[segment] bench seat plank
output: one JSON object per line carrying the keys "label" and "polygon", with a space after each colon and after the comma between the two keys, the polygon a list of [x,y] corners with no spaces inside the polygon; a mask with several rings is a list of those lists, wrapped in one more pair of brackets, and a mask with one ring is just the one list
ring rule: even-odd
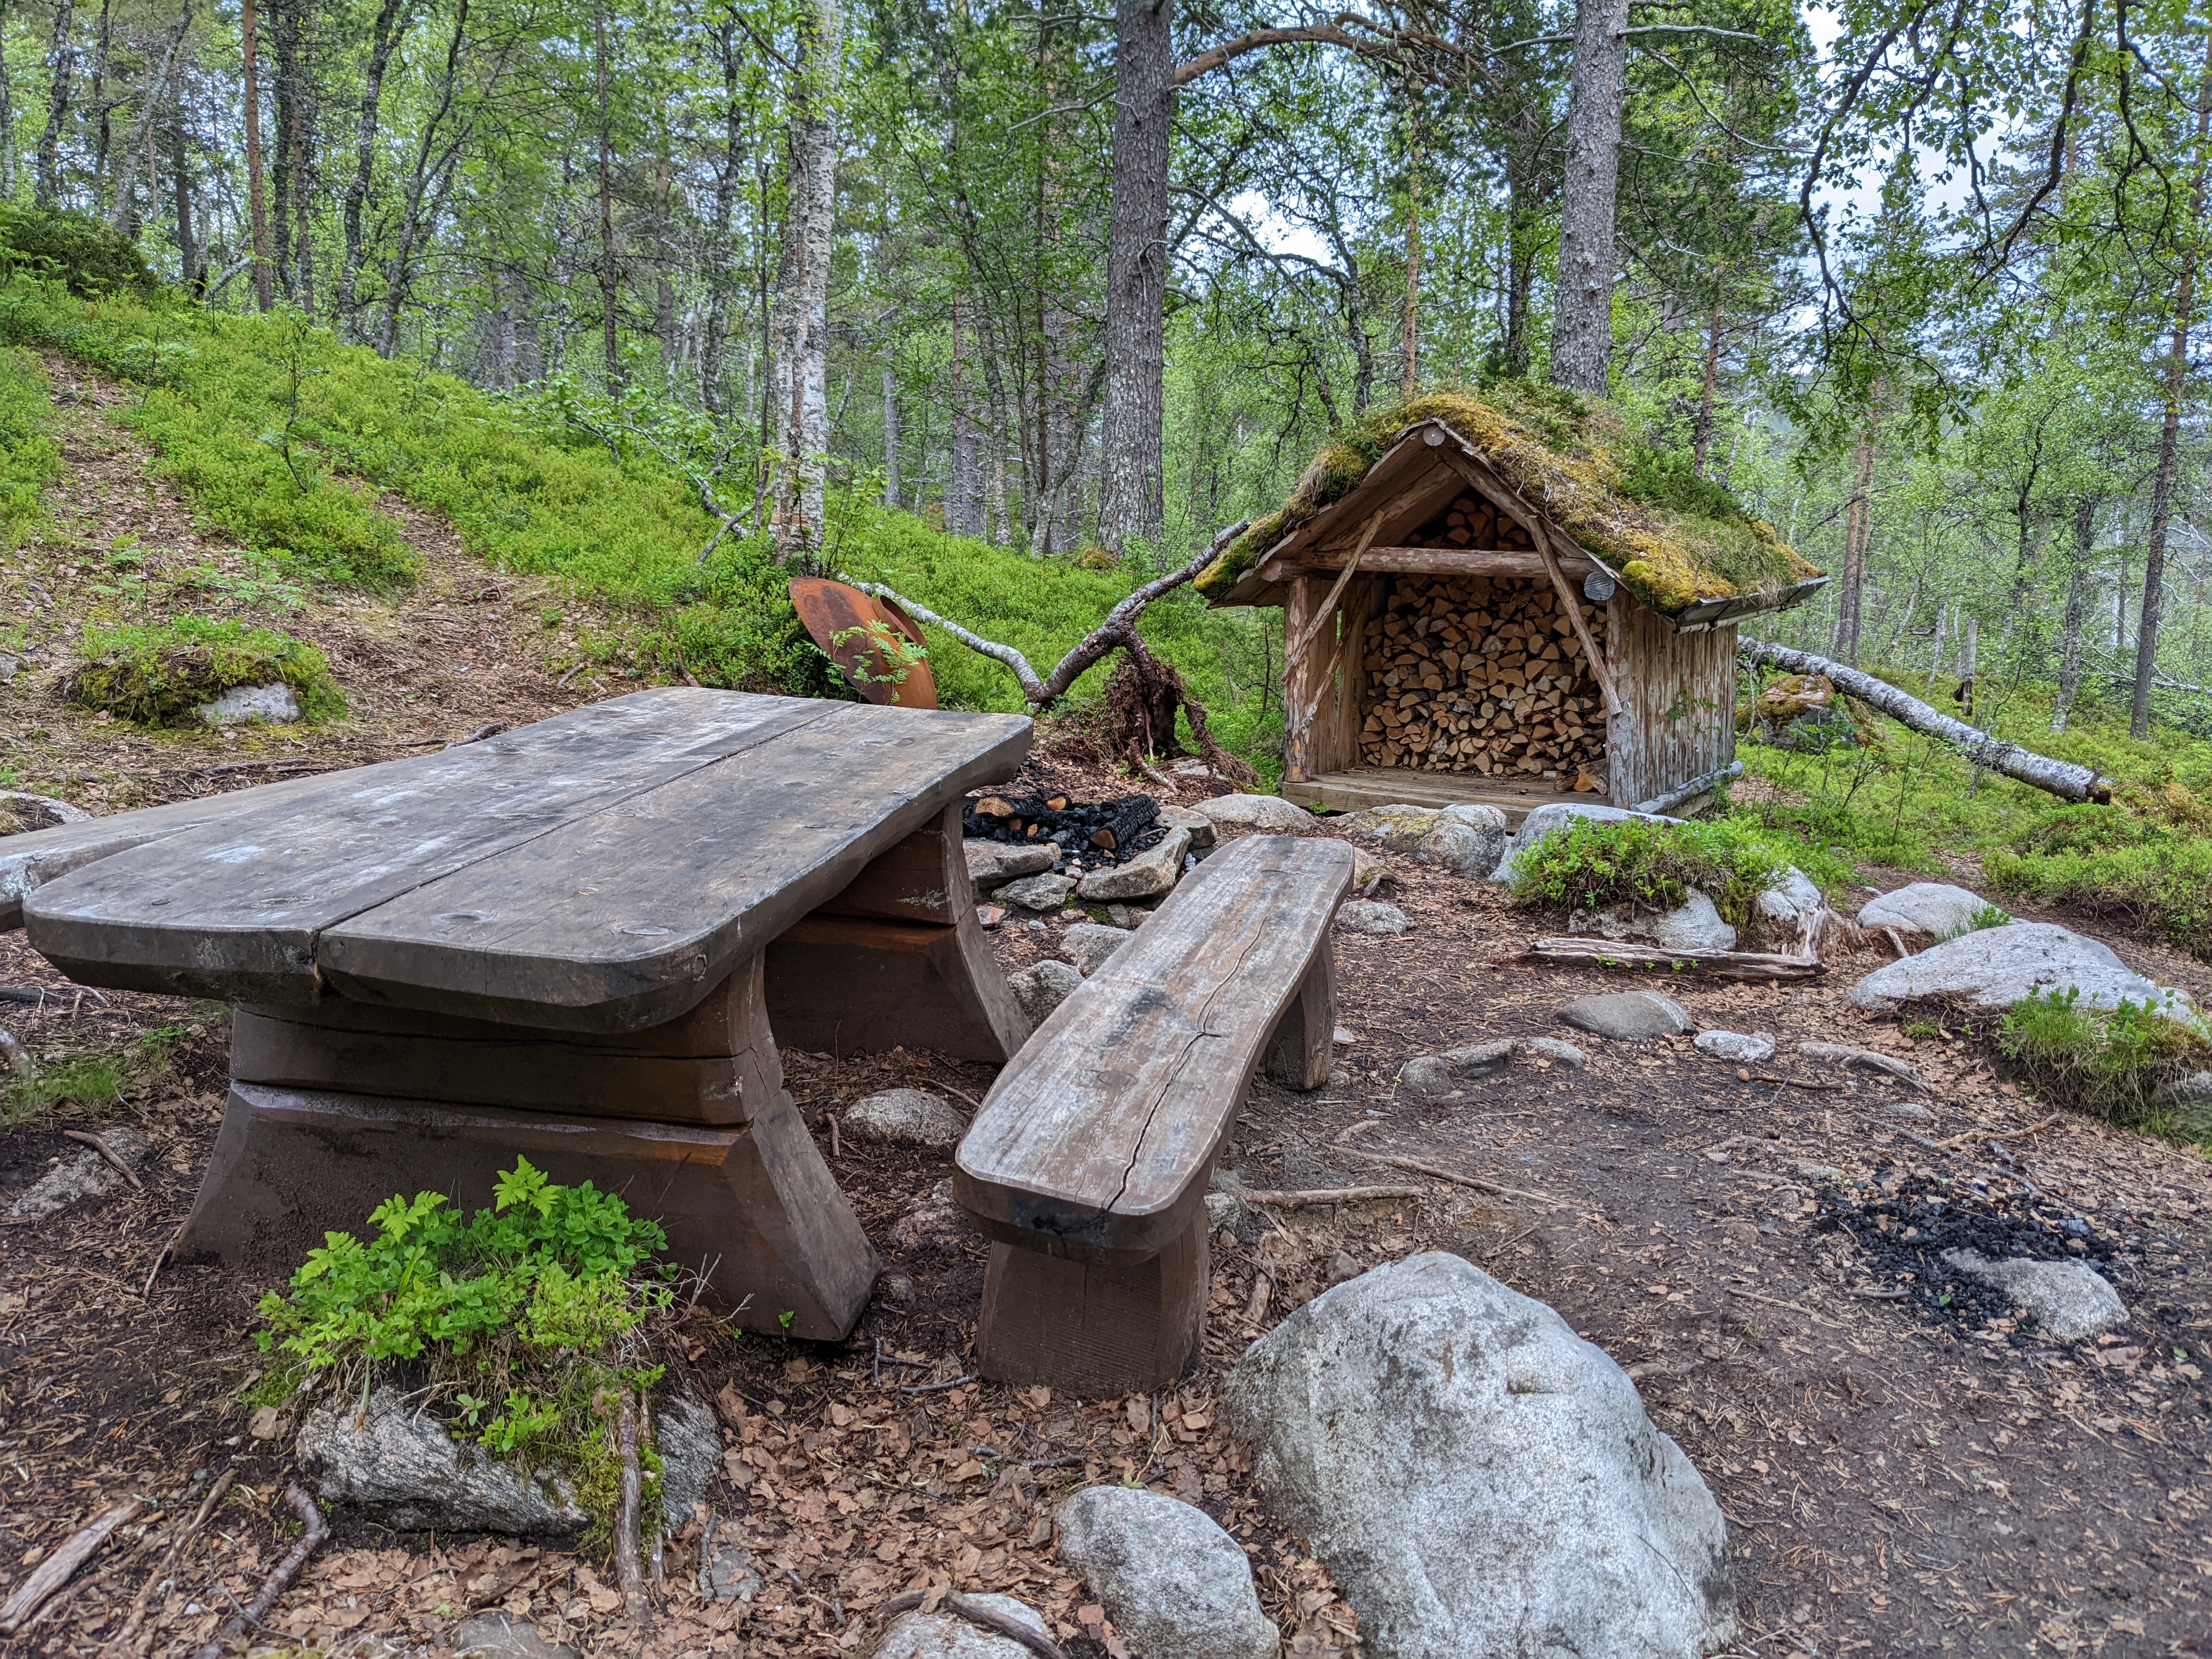
{"label": "bench seat plank", "polygon": [[1352,849],[1333,840],[1254,836],[1232,842],[1177,888],[1133,937],[1058,1007],[998,1079],[958,1149],[954,1193],[982,1229],[996,1238],[1102,1261],[1151,1257],[1178,1242],[1273,1032],[1319,963],[1325,974],[1330,921],[1352,877]]}

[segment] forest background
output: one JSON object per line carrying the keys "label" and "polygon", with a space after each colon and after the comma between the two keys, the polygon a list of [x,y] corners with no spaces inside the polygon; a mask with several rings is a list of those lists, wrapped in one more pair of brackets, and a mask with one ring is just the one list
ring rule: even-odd
{"label": "forest background", "polygon": [[[780,580],[795,562],[870,575],[1048,660],[1140,580],[1184,563],[1221,527],[1276,505],[1328,432],[1418,389],[1522,378],[1607,394],[1629,415],[1661,489],[1727,489],[1837,580],[1765,630],[1944,696],[1973,681],[1976,719],[2016,736],[2124,723],[2155,774],[2162,727],[2212,734],[2201,381],[2212,33],[2184,3],[1860,0],[1802,11],[1775,0],[1398,4],[1358,12],[1125,0],[1116,11],[886,0],[9,0],[0,10],[0,183],[20,265],[86,219],[136,243],[167,292],[94,302],[15,287],[8,331],[173,390],[172,453],[217,403],[307,491],[318,465],[386,480],[453,464],[432,499],[494,556],[563,572],[654,617],[628,643],[665,672],[802,689]],[[1231,745],[1267,770],[1279,738],[1273,613],[1208,613],[1187,592],[1157,606],[1146,629],[1212,702]],[[552,454],[605,457],[597,514],[532,507],[527,472]],[[955,698],[1018,707],[1011,680],[946,642],[932,654]],[[374,528],[325,562],[322,574],[373,580]],[[511,433],[514,455],[457,435],[469,422]],[[434,431],[408,411],[454,376]],[[294,555],[314,535],[280,523],[262,541]]]}

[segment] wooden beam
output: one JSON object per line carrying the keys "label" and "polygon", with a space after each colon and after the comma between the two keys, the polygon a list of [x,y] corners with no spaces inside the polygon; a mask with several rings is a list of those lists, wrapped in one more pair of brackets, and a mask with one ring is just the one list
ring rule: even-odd
{"label": "wooden beam", "polygon": [[1597,648],[1581,611],[1581,598],[1570,585],[1552,545],[1548,528],[1538,519],[1528,526],[1564,610],[1583,650],[1589,671],[1598,684],[1609,716],[1621,707],[1613,676]]}
{"label": "wooden beam", "polygon": [[[1543,577],[1548,573],[1540,553],[1529,550],[1371,547],[1358,562],[1358,569],[1371,574],[1413,574],[1466,576]],[[1316,550],[1293,558],[1271,558],[1259,568],[1263,580],[1284,581],[1302,573],[1343,568],[1344,555],[1338,550]],[[1587,576],[1598,567],[1572,554],[1561,556],[1561,566],[1571,577]]]}

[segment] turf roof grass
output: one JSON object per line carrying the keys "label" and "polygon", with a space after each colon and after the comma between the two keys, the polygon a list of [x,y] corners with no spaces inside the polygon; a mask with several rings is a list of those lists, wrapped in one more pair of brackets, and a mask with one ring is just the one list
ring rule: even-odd
{"label": "turf roof grass", "polygon": [[1433,391],[1368,413],[1324,444],[1283,507],[1250,525],[1195,581],[1199,592],[1217,598],[1281,539],[1352,492],[1408,428],[1425,420],[1438,420],[1470,443],[1507,483],[1614,569],[1636,599],[1654,610],[1674,615],[1700,601],[1778,592],[1822,574],[1798,556],[1767,523],[1747,514],[1724,487],[1698,475],[1686,459],[1647,447],[1612,406],[1547,386],[1506,381],[1476,393],[1456,390]]}

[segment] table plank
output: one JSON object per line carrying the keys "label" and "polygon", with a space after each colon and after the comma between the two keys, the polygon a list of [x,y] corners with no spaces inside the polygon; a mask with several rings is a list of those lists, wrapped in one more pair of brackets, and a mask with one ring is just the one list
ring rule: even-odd
{"label": "table plank", "polygon": [[999,1078],[957,1151],[955,1195],[977,1217],[1106,1250],[1150,1253],[1170,1243],[1182,1218],[1179,1212],[1226,1137],[1271,1032],[1328,943],[1331,919],[1352,878],[1352,849],[1334,840],[1257,836],[1239,839],[1201,865],[1123,946],[1053,1013]]}
{"label": "table plank", "polygon": [[851,883],[869,862],[932,821],[961,793],[1016,773],[1031,741],[1027,718],[834,703],[824,717],[470,865],[331,927],[321,938],[319,963],[325,979],[348,995],[565,1030],[629,1030],[676,1017],[732,969]]}
{"label": "table plank", "polygon": [[489,740],[316,780],[322,787],[295,795],[265,794],[249,809],[110,855],[34,889],[23,901],[29,942],[72,976],[86,982],[250,1001],[292,1002],[317,994],[314,940],[325,928],[465,866],[807,724],[830,718],[842,704],[669,687],[590,706]]}

